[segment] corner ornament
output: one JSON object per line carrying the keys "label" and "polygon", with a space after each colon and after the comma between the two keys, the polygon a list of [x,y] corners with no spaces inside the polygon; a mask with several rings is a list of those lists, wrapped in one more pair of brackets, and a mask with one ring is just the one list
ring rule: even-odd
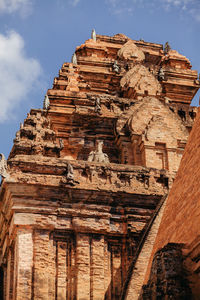
{"label": "corner ornament", "polygon": [[2,178],[4,178],[8,177],[7,168],[7,161],[4,155],[5,154],[0,153],[0,176],[1,174]]}

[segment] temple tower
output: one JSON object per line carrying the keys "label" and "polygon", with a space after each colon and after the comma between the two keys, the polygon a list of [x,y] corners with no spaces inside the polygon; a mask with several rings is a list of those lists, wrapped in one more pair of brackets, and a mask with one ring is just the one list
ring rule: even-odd
{"label": "temple tower", "polygon": [[[0,194],[0,259],[1,293],[4,300],[12,299],[41,300],[81,300],[120,299],[125,293],[128,277],[134,268],[134,263],[139,255],[175,177],[196,113],[196,108],[189,106],[200,85],[196,71],[192,70],[188,59],[166,45],[133,40],[120,33],[112,37],[97,35],[94,30],[91,38],[77,48],[70,63],[64,63],[53,83],[53,87],[46,92],[43,109],[32,109],[17,133],[8,160],[1,156],[0,171],[2,178]],[[141,285],[143,276],[148,264],[147,257],[156,238],[152,236],[148,251],[144,255],[143,270],[138,277],[138,290]]]}

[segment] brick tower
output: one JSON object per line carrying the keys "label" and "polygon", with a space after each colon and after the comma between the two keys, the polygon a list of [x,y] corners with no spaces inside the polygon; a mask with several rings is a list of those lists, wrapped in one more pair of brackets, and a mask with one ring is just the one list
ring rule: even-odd
{"label": "brick tower", "polygon": [[[94,30],[90,39],[75,50],[71,63],[64,63],[53,83],[53,88],[48,90],[44,100],[44,109],[32,109],[18,131],[8,160],[1,154],[0,173],[2,177],[0,196],[0,263],[1,293],[4,300],[73,300],[125,299],[127,286],[131,274],[136,270],[134,287],[131,291],[136,299],[143,282],[145,272],[159,222],[157,217],[177,171],[187,139],[196,115],[196,108],[189,106],[200,85],[197,79],[197,72],[192,70],[188,59],[174,50],[166,43],[164,47],[160,44],[132,40],[124,35],[118,34],[112,37],[97,35]],[[143,258],[141,265],[135,266],[141,254]],[[148,246],[144,251],[147,240]]]}

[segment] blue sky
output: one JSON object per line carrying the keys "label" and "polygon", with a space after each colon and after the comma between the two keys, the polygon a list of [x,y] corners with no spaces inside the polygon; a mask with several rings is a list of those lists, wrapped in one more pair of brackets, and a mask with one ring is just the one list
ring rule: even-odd
{"label": "blue sky", "polygon": [[[97,34],[113,35],[119,33],[123,33],[133,39],[143,39],[150,42],[164,43],[169,40],[171,47],[189,58],[194,68],[200,72],[200,0],[0,0],[0,119],[0,152],[8,156],[17,130],[31,108],[41,108],[44,96],[47,89],[52,87],[53,79],[57,74],[63,62],[70,61],[75,48],[90,37],[92,28],[96,30]],[[199,92],[192,104],[198,105]]]}

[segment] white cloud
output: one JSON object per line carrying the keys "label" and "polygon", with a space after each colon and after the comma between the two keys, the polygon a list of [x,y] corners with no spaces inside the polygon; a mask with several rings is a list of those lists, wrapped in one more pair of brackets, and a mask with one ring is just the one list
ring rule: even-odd
{"label": "white cloud", "polygon": [[169,10],[175,7],[179,8],[183,13],[188,14],[194,18],[197,22],[200,22],[200,1],[198,0],[164,0],[164,6],[166,10]]}
{"label": "white cloud", "polygon": [[24,49],[24,42],[22,38],[18,33],[12,31],[5,35],[0,34],[0,96],[0,123],[12,117],[14,111],[27,96],[35,84],[37,84],[37,81],[42,72],[42,69],[39,63],[36,59],[26,57]]}
{"label": "white cloud", "polygon": [[79,0],[68,0],[71,5],[76,6],[77,6],[77,4],[81,1]]}
{"label": "white cloud", "polygon": [[124,1],[118,0],[105,0],[105,1],[110,7],[111,12],[117,15],[123,14],[125,13],[132,14],[135,8],[135,5],[140,6],[140,4],[144,1],[142,0],[122,0]]}
{"label": "white cloud", "polygon": [[136,8],[147,8],[152,10],[153,9],[164,9],[167,11],[169,11],[173,9],[177,9],[179,13],[191,16],[197,21],[200,21],[200,0],[150,0],[152,1],[146,0],[104,0],[108,5],[113,14],[123,14],[128,13],[133,14],[131,13],[138,9]]}
{"label": "white cloud", "polygon": [[26,16],[31,13],[32,7],[32,0],[0,0],[0,13],[6,13],[11,14],[15,12],[19,12],[22,16]]}
{"label": "white cloud", "polygon": [[75,6],[79,3],[80,0],[74,0],[73,3],[74,7]]}

